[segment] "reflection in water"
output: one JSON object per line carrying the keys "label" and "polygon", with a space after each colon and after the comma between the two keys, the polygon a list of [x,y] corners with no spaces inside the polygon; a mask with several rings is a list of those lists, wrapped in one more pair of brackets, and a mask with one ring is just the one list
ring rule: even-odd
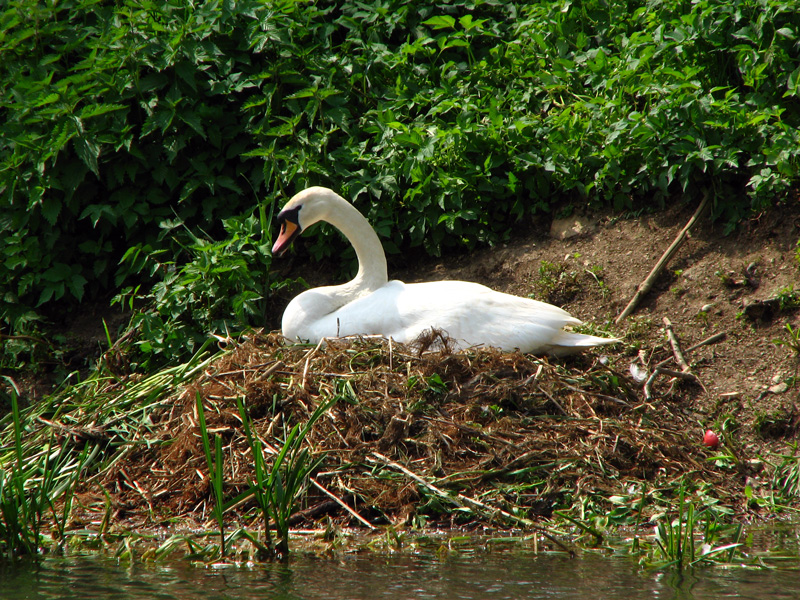
{"label": "reflection in water", "polygon": [[495,553],[460,555],[441,559],[420,556],[349,556],[338,560],[297,557],[288,564],[261,565],[253,568],[213,570],[193,567],[182,562],[163,564],[118,564],[112,560],[95,556],[44,559],[38,569],[29,563],[0,564],[0,600],[112,598],[116,600],[185,599],[301,599],[305,600],[414,599],[470,600],[521,599],[576,599],[633,600],[641,598],[698,599],[712,598],[793,599],[800,597],[800,578],[795,570],[765,570],[710,568],[687,573],[643,571],[631,560],[587,555],[579,559],[571,559],[558,555],[533,555],[525,552]]}

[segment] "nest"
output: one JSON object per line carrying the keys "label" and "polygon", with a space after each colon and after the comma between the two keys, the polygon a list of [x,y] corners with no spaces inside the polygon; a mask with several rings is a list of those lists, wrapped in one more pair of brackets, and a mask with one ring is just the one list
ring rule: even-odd
{"label": "nest", "polygon": [[[721,493],[737,483],[703,459],[704,448],[686,437],[695,424],[676,403],[651,404],[628,378],[594,355],[580,355],[565,362],[485,349],[454,354],[446,337],[435,331],[412,347],[381,339],[341,339],[315,347],[285,345],[278,334],[256,333],[243,340],[182,389],[170,404],[163,403],[150,414],[146,444],[141,443],[105,471],[99,483],[114,500],[118,518],[135,517],[154,523],[186,519],[205,520],[212,501],[195,400],[202,397],[209,433],[223,438],[226,497],[234,497],[252,484],[254,463],[236,404],[240,398],[267,453],[278,453],[288,431],[297,423],[305,423],[318,404],[334,396],[337,401],[309,432],[304,441],[313,456],[324,455],[323,467],[313,477],[297,519],[311,521],[324,516],[345,525],[392,523],[403,524],[420,516],[441,526],[494,524],[519,525],[587,495],[596,498],[680,480],[708,482]],[[244,503],[228,513],[245,518],[254,506]],[[475,510],[451,510],[460,504]]]}

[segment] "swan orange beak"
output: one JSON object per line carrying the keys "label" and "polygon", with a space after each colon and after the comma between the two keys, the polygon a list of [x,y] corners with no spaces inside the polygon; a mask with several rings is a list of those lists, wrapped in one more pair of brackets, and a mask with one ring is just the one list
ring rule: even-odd
{"label": "swan orange beak", "polygon": [[287,219],[281,223],[281,229],[278,238],[274,244],[272,250],[273,255],[280,255],[284,254],[300,231],[300,227],[294,222]]}

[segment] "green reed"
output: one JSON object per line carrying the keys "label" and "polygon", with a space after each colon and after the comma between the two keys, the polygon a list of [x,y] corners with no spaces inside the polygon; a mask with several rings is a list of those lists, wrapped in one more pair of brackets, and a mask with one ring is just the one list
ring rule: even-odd
{"label": "green reed", "polygon": [[197,411],[203,446],[209,472],[212,493],[214,500],[213,513],[219,529],[220,541],[220,554],[225,557],[225,544],[224,513],[225,509],[223,497],[224,486],[222,450],[221,437],[217,433],[214,438],[214,451],[212,459],[211,447],[205,417],[205,412],[202,399],[199,392],[196,397]]}
{"label": "green reed", "polygon": [[[285,558],[289,554],[289,521],[300,498],[307,489],[310,475],[321,463],[325,456],[312,457],[306,445],[306,438],[316,422],[338,399],[337,395],[323,402],[317,407],[303,426],[297,424],[290,430],[273,462],[271,467],[267,466],[261,441],[252,430],[250,418],[241,399],[238,400],[238,407],[254,462],[255,478],[248,493],[253,495],[261,511],[264,521],[264,532],[269,552]],[[277,543],[273,546],[270,534],[270,521],[275,524]]]}
{"label": "green reed", "polygon": [[[57,442],[51,430],[47,443],[42,450],[26,455],[23,444],[23,434],[26,426],[21,417],[16,386],[10,379],[6,378],[11,385],[12,427],[13,431],[13,455],[0,465],[0,558],[8,557],[13,558],[26,555],[36,558],[54,542],[60,547],[65,539],[66,525],[70,516],[77,482],[82,470],[98,455],[98,447],[91,448],[87,442],[77,457],[72,457],[72,450],[68,443]],[[52,527],[53,534],[42,533],[49,523]]]}

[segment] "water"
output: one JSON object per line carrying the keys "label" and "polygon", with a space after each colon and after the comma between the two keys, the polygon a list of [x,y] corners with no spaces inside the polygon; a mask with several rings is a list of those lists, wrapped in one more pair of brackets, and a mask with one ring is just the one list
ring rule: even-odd
{"label": "water", "polygon": [[558,555],[535,555],[524,552],[495,552],[483,554],[461,555],[438,559],[432,556],[349,556],[339,559],[294,558],[288,565],[275,564],[216,570],[194,567],[182,561],[165,564],[122,563],[100,556],[79,556],[44,559],[38,568],[28,563],[0,565],[0,600],[113,598],[117,600],[202,599],[314,600],[431,599],[454,600],[546,599],[551,600],[580,599],[627,600],[661,598],[687,600],[735,598],[759,600],[800,599],[800,573],[794,569],[771,569],[709,568],[681,574],[643,571],[630,559],[585,555],[577,560]]}

